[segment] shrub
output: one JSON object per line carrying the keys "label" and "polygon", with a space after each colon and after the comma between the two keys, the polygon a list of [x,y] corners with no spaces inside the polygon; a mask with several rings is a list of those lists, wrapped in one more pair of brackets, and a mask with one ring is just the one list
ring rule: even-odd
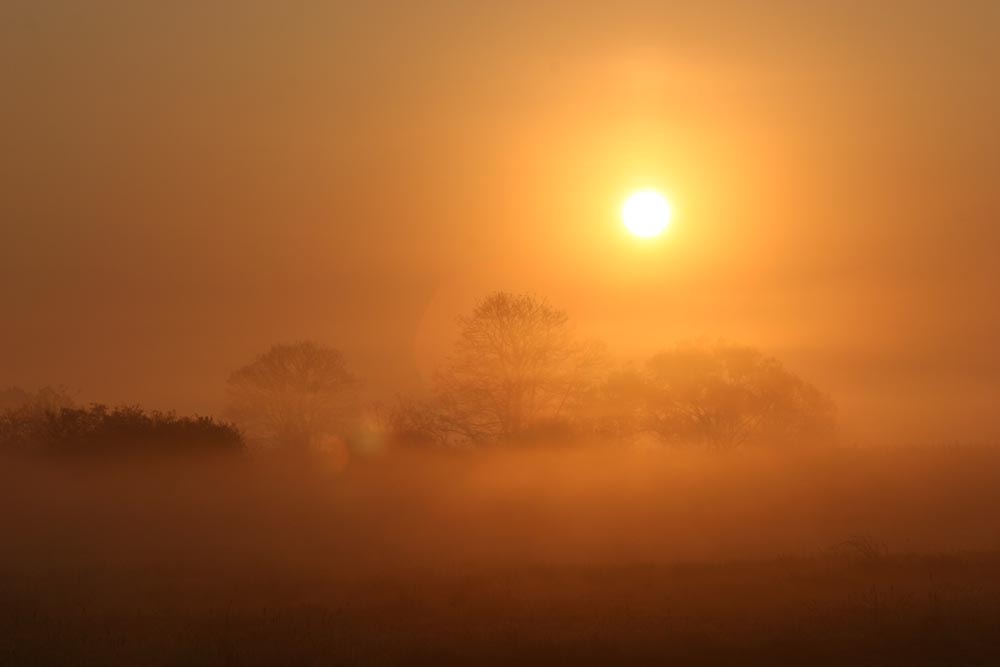
{"label": "shrub", "polygon": [[147,412],[137,406],[122,406],[110,409],[102,405],[94,405],[87,408],[66,408],[50,409],[29,404],[0,414],[0,450],[9,453],[76,458],[113,457],[138,457],[172,455],[234,454],[243,450],[243,436],[233,425],[216,421],[208,417],[179,417],[173,413]]}

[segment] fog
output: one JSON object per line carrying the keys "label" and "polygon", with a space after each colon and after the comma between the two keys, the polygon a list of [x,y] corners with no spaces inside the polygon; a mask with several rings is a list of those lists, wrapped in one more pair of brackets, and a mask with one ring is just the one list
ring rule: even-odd
{"label": "fog", "polygon": [[[568,309],[581,331],[638,360],[681,338],[726,338],[758,346],[834,394],[862,442],[989,442],[997,438],[996,263],[997,77],[996,2],[890,2],[868,7],[821,1],[775,3],[769,7],[633,2],[579,11],[574,3],[435,3],[420,10],[406,3],[300,3],[295,9],[264,2],[161,5],[5,2],[0,18],[7,105],[0,127],[5,154],[0,189],[0,298],[6,306],[0,336],[0,385],[66,384],[88,400],[218,414],[224,407],[223,381],[231,370],[273,342],[310,338],[343,348],[373,398],[419,387],[437,341],[476,297],[493,289],[534,290]],[[627,191],[656,186],[672,198],[678,217],[664,242],[643,246],[621,233],[617,213]]]}
{"label": "fog", "polygon": [[792,452],[759,451],[726,456],[602,444],[568,450],[558,447],[524,451],[457,454],[403,454],[356,460],[345,469],[343,458],[286,461],[255,458],[216,463],[49,465],[5,463],[3,471],[4,571],[22,581],[83,577],[71,589],[92,577],[111,576],[127,590],[158,577],[234,594],[243,586],[248,596],[267,596],[258,586],[407,577],[415,574],[476,573],[532,567],[589,567],[764,560],[779,557],[859,558],[857,539],[892,554],[955,553],[999,548],[995,514],[1000,457],[991,449],[934,447],[892,452],[857,449],[803,449]]}
{"label": "fog", "polygon": [[[1000,223],[1000,2],[774,0],[767,2],[434,0],[179,2],[9,0],[0,5],[0,664],[813,664],[999,664],[1000,339]],[[661,235],[641,238],[622,225],[623,202],[650,190],[674,213]]]}

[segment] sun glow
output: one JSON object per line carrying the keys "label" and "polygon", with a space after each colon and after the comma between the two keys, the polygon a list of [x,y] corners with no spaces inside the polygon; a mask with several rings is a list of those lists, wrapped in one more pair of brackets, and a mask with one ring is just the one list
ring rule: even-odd
{"label": "sun glow", "polygon": [[632,234],[640,237],[647,238],[658,236],[668,227],[673,213],[671,205],[664,196],[653,190],[645,190],[634,193],[627,198],[622,209],[622,217],[624,224]]}

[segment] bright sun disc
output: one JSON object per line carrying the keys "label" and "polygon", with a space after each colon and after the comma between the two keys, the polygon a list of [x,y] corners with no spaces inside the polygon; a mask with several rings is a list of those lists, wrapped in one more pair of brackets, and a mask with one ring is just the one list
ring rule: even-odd
{"label": "bright sun disc", "polygon": [[672,209],[668,201],[660,194],[650,189],[632,194],[626,201],[622,210],[622,218],[625,225],[631,233],[637,236],[647,238],[659,235],[666,229],[672,216]]}

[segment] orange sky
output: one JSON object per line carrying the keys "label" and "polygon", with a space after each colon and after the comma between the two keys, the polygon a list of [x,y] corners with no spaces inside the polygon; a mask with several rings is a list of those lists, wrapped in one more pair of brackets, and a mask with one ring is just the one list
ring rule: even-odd
{"label": "orange sky", "polygon": [[[0,283],[0,385],[62,383],[81,389],[84,400],[139,401],[154,407],[215,411],[227,372],[275,341],[314,338],[343,348],[375,398],[418,387],[422,370],[447,337],[448,321],[488,289],[533,290],[570,311],[582,333],[603,338],[623,358],[640,357],[681,337],[723,338],[758,345],[835,395],[851,428],[868,439],[977,439],[1000,436],[992,418],[1000,401],[1000,310],[997,306],[1000,193],[1000,4],[993,2],[532,2],[70,2],[13,0],[0,7],[0,69],[5,99],[0,118]],[[670,195],[678,214],[668,235],[650,244],[625,236],[616,215],[624,195],[638,187],[655,187]]]}

